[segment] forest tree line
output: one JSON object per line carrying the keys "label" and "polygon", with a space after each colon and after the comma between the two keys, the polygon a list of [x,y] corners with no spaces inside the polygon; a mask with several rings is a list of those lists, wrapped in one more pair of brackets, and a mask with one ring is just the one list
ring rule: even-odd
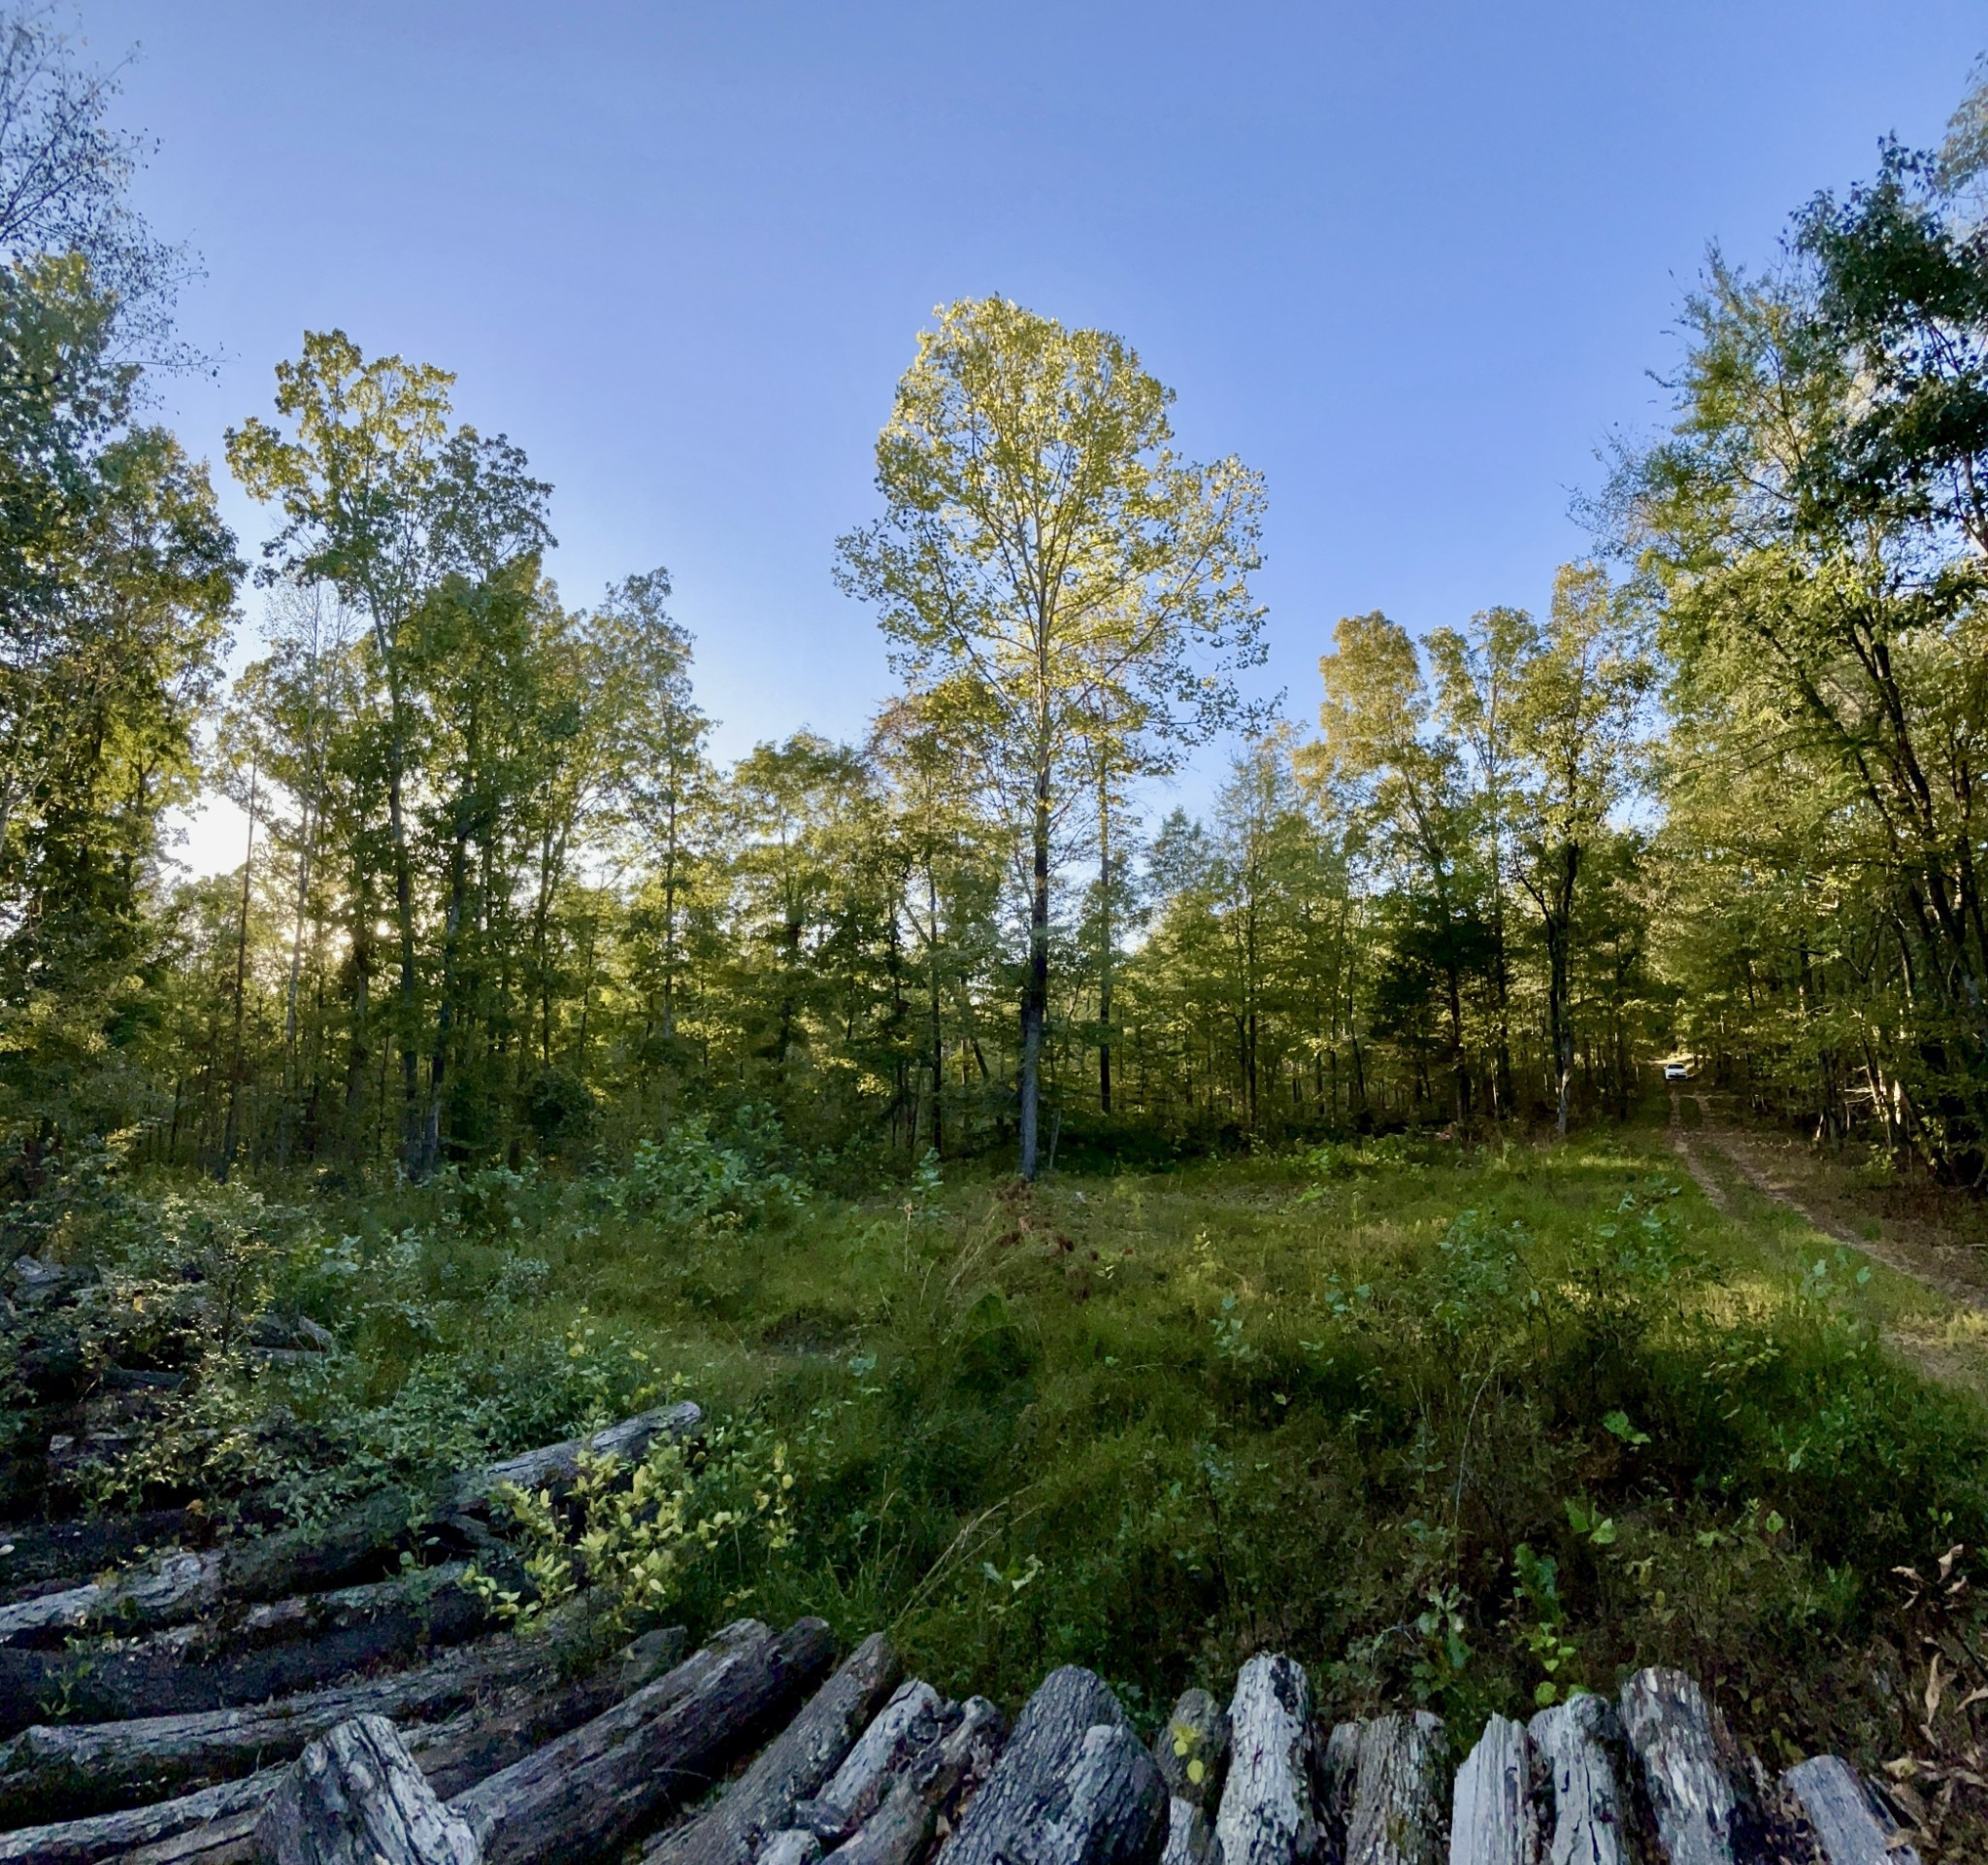
{"label": "forest tree line", "polygon": [[[148,383],[179,365],[169,312],[182,259],[134,216],[108,88],[35,12],[8,21],[0,187],[0,1136],[17,1191],[104,1152],[179,1168],[368,1171],[614,1153],[681,1120],[778,1122],[792,1147],[878,1163],[1018,1149],[1031,1176],[1065,1148],[1159,1154],[1434,1122],[1466,1132],[1629,1114],[1666,1052],[1765,1111],[1971,1179],[1988,1155],[1988,952],[1977,802],[1988,775],[1988,103],[1977,85],[1935,152],[1885,147],[1872,181],[1801,210],[1777,264],[1756,274],[1713,257],[1688,304],[1670,431],[1621,448],[1592,507],[1593,554],[1560,569],[1543,614],[1494,605],[1418,640],[1382,613],[1341,619],[1294,722],[1244,697],[1270,621],[1251,594],[1266,495],[1242,462],[1179,457],[1163,388],[1127,343],[990,298],[946,307],[920,339],[877,446],[879,515],[838,545],[834,573],[881,621],[900,683],[854,744],[801,731],[720,765],[663,569],[641,570],[578,608],[547,577],[553,499],[517,445],[456,421],[448,373],[315,331],[228,435],[224,465],[271,520],[255,549],[222,522],[210,471],[149,416]],[[210,785],[240,803],[248,826],[234,873],[189,880],[172,859],[170,821]],[[1228,771],[1204,816],[1155,807],[1190,755],[1220,746]],[[257,657],[230,681],[228,644],[254,617]]]}

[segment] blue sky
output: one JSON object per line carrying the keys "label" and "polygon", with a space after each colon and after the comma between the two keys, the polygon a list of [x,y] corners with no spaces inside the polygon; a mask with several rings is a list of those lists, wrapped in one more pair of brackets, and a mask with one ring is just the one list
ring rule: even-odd
{"label": "blue sky", "polygon": [[[874,511],[869,450],[920,324],[939,301],[998,290],[1066,321],[1115,328],[1178,394],[1176,429],[1190,452],[1237,452],[1268,477],[1272,661],[1262,683],[1312,717],[1316,660],[1339,615],[1380,607],[1419,632],[1493,603],[1542,604],[1556,564],[1583,548],[1567,509],[1611,430],[1643,431],[1660,416],[1674,308],[1714,238],[1739,259],[1768,259],[1793,207],[1870,171],[1880,133],[1934,141],[1988,34],[1980,3],[1540,5],[796,4],[729,0],[688,5],[84,0],[84,30],[100,59],[139,44],[119,114],[159,140],[138,193],[160,232],[191,241],[207,270],[182,302],[184,334],[223,358],[216,378],[169,384],[166,413],[193,448],[216,460],[223,427],[269,405],[273,367],[312,325],[457,370],[460,414],[520,442],[555,490],[555,577],[576,604],[625,572],[668,565],[726,755],[802,725],[854,735],[889,682],[874,624],[830,583],[834,538]],[[186,851],[203,868],[239,861],[238,831],[216,811]],[[264,521],[229,485],[228,514],[252,545]],[[1211,753],[1181,792],[1198,803],[1220,757]]]}

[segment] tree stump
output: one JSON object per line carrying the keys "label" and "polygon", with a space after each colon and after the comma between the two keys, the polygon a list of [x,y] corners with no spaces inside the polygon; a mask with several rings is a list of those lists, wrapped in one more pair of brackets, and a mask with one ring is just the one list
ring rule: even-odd
{"label": "tree stump", "polygon": [[1154,1738],[1151,1749],[1171,1794],[1199,1807],[1218,1806],[1232,1743],[1229,1714],[1208,1691],[1194,1687],[1183,1693]]}
{"label": "tree stump", "polygon": [[278,1786],[256,1824],[256,1842],[267,1865],[481,1865],[481,1854],[470,1827],[439,1801],[409,1754],[390,1721],[371,1715],[345,1722],[312,1743]]}
{"label": "tree stump", "polygon": [[1229,1710],[1230,1764],[1214,1825],[1211,1858],[1219,1865],[1310,1865],[1321,1855],[1322,1838],[1313,1793],[1313,1744],[1309,1683],[1302,1667],[1286,1655],[1260,1653],[1243,1664]]}

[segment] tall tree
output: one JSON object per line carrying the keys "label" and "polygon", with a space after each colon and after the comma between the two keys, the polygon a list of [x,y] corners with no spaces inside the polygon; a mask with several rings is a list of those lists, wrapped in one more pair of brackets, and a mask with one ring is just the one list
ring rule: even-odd
{"label": "tall tree", "polygon": [[1169,392],[1117,336],[1065,326],[997,297],[944,308],[902,381],[876,453],[885,516],[841,541],[838,576],[844,589],[878,605],[899,673],[952,716],[1013,836],[1027,912],[1018,1064],[1020,1173],[1032,1181],[1038,1172],[1042,1058],[1048,1002],[1051,886],[1059,830],[1085,794],[1080,752],[1095,719],[1139,720],[1185,739],[1207,730],[1236,699],[1229,670],[1261,658],[1262,613],[1249,598],[1263,497],[1260,482],[1235,459],[1190,465],[1172,451]]}
{"label": "tall tree", "polygon": [[1632,757],[1641,706],[1654,675],[1642,649],[1633,593],[1614,588],[1599,565],[1564,565],[1556,579],[1548,621],[1534,649],[1519,663],[1513,709],[1513,744],[1529,770],[1518,803],[1518,880],[1537,910],[1548,959],[1547,1021],[1558,1132],[1567,1133],[1575,1050],[1571,993],[1576,919],[1584,864],[1608,833],[1609,817],[1636,775]]}
{"label": "tall tree", "polygon": [[277,413],[287,428],[253,417],[226,434],[228,462],[252,497],[279,506],[283,520],[264,551],[276,574],[329,583],[364,613],[388,703],[385,783],[398,941],[404,1161],[417,1173],[432,1164],[417,1078],[421,1020],[409,788],[416,729],[416,700],[407,663],[409,624],[419,607],[450,575],[480,580],[544,550],[551,542],[545,514],[549,487],[528,476],[523,455],[502,436],[486,441],[469,426],[448,427],[450,373],[390,355],[370,361],[342,331],[307,333],[299,359],[278,365]]}

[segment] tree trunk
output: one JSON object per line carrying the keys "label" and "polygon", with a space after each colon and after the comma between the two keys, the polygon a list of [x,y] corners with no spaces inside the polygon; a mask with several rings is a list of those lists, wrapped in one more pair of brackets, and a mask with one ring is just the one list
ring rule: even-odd
{"label": "tree trunk", "polygon": [[903,1683],[863,1732],[820,1793],[796,1805],[794,1820],[827,1844],[840,1844],[870,1816],[897,1775],[913,1757],[940,1739],[948,1709],[929,1683],[916,1679]]}
{"label": "tree trunk", "polygon": [[1021,1010],[1019,1082],[1019,1169],[1022,1180],[1033,1182],[1038,1176],[1041,1056],[1047,1010],[1050,821],[1050,773],[1045,762],[1037,775],[1033,829],[1028,958]]}
{"label": "tree trunk", "polygon": [[1544,1821],[1542,1815],[1551,1784],[1524,1725],[1494,1715],[1457,1774],[1453,1789],[1449,1865],[1541,1865]]}
{"label": "tree trunk", "polygon": [[605,1714],[463,1793],[449,1804],[477,1833],[486,1865],[537,1865],[611,1855],[672,1808],[703,1791],[827,1666],[831,1648],[826,1626],[805,1618],[778,1639],[757,1622],[740,1621],[670,1674]]}
{"label": "tree trunk", "polygon": [[1111,1113],[1111,1021],[1114,947],[1111,909],[1110,798],[1103,761],[1099,766],[1098,796],[1100,862],[1099,900],[1100,925],[1099,972],[1099,1082],[1101,1114],[1108,1118]]}
{"label": "tree trunk", "polygon": [[938,1854],[937,1865],[1004,1865],[1004,1861],[1028,1860],[1031,1865],[1155,1865],[1166,1837],[1168,1796],[1159,1771],[1136,1736],[1117,1699],[1095,1674],[1068,1665],[1052,1672],[1029,1700],[1000,1759],[956,1830]]}
{"label": "tree trunk", "polygon": [[243,1775],[298,1752],[310,1742],[354,1716],[379,1714],[401,1721],[427,1721],[473,1704],[487,1691],[524,1697],[554,1680],[556,1653],[541,1643],[528,1644],[507,1637],[399,1674],[242,1708],[91,1724],[35,1725],[0,1745],[0,1822],[9,1823],[64,1813],[105,1812]]}
{"label": "tree trunk", "polygon": [[1815,1834],[1825,1865],[1920,1865],[1919,1855],[1912,1845],[1895,1842],[1898,1836],[1888,1820],[1882,1820],[1853,1770],[1837,1755],[1811,1757],[1782,1775],[1783,1788],[1795,1799]]}
{"label": "tree trunk", "polygon": [[1707,1704],[1696,1682],[1681,1672],[1652,1668],[1635,1674],[1621,1687],[1621,1717],[1630,1748],[1640,1767],[1660,1841],[1673,1865],[1741,1865],[1767,1855],[1765,1823],[1742,1758],[1721,1719]]}
{"label": "tree trunk", "polygon": [[[282,1777],[284,1769],[271,1769],[243,1780],[226,1782],[187,1796],[114,1814],[0,1833],[0,1865],[94,1865],[147,1848],[148,1856],[177,1838],[188,1835],[220,1835],[221,1856],[244,1856],[250,1851],[254,1822]],[[186,1853],[188,1865],[201,1860],[206,1847]]]}
{"label": "tree trunk", "polygon": [[956,1829],[978,1790],[995,1767],[1004,1727],[999,1711],[983,1698],[969,1698],[956,1724],[911,1759],[895,1775],[881,1803],[854,1835],[829,1856],[836,1865],[912,1865],[924,1852],[942,1815]]}
{"label": "tree trunk", "polygon": [[1213,1829],[1213,1865],[1310,1865],[1321,1856],[1322,1835],[1312,1791],[1314,1770],[1310,1693],[1305,1670],[1286,1655],[1259,1654],[1243,1664],[1229,1711],[1232,1762]]}
{"label": "tree trunk", "polygon": [[766,1837],[788,1826],[798,1803],[817,1793],[848,1753],[857,1737],[889,1697],[903,1673],[899,1658],[882,1634],[868,1639],[790,1724],[706,1815],[646,1847],[645,1855],[664,1865],[748,1865]]}
{"label": "tree trunk", "polygon": [[1528,1730],[1549,1777],[1554,1812],[1546,1855],[1553,1865],[1629,1865],[1624,1779],[1618,1760],[1623,1748],[1623,1732],[1614,1709],[1599,1695],[1585,1692],[1535,1715]]}
{"label": "tree trunk", "polygon": [[1345,1865],[1440,1865],[1446,1827],[1440,1765],[1444,1744],[1442,1723],[1430,1713],[1418,1712],[1411,1715],[1385,1715],[1362,1725],[1352,1803],[1347,1827]]}
{"label": "tree trunk", "polygon": [[410,1756],[391,1721],[381,1715],[367,1715],[345,1722],[312,1743],[282,1780],[256,1825],[256,1841],[267,1865],[482,1865],[477,1843],[466,1823],[445,1808]]}

